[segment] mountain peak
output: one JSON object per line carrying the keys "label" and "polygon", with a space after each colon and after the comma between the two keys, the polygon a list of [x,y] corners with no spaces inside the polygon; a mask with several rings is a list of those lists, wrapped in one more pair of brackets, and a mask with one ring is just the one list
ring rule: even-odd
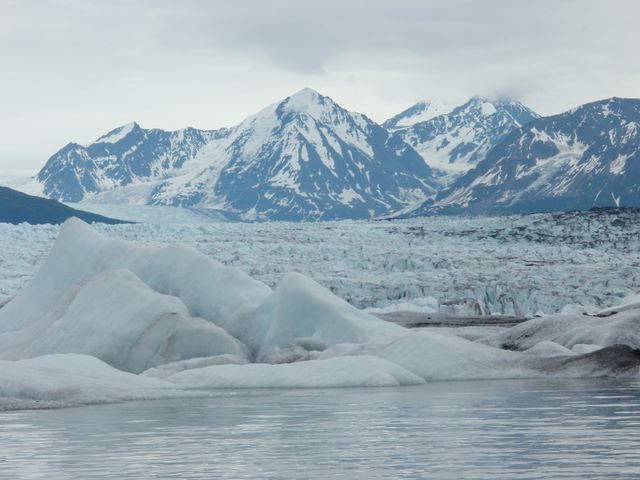
{"label": "mountain peak", "polygon": [[137,122],[134,121],[127,124],[112,130],[106,134],[98,138],[94,143],[110,143],[114,144],[118,142],[126,137],[131,133],[135,131],[141,130],[141,128]]}
{"label": "mountain peak", "polygon": [[487,117],[492,115],[496,113],[501,105],[501,102],[486,98],[478,96],[474,96],[466,103],[459,108],[464,109],[471,109],[479,111],[482,115]]}
{"label": "mountain peak", "polygon": [[326,110],[335,108],[338,105],[331,99],[310,88],[304,88],[283,100],[278,106],[288,113],[305,113],[315,117],[320,117]]}
{"label": "mountain peak", "polygon": [[450,113],[456,106],[454,103],[440,99],[424,99],[384,122],[385,127],[391,129],[409,127],[418,123],[427,121],[438,116]]}
{"label": "mountain peak", "polygon": [[331,117],[331,113],[337,111],[343,111],[343,109],[330,98],[322,95],[318,92],[310,88],[303,88],[293,94],[266,107],[257,113],[246,119],[239,125],[235,128],[244,129],[249,128],[253,129],[257,128],[269,130],[280,126],[284,119],[289,119],[301,115],[305,115],[317,119],[321,119],[327,117]]}
{"label": "mountain peak", "polygon": [[305,87],[293,94],[288,97],[290,99],[294,99],[299,101],[303,101],[314,102],[319,100],[319,98],[323,97],[319,92],[309,87]]}
{"label": "mountain peak", "polygon": [[475,95],[466,100],[463,104],[441,99],[425,99],[417,103],[384,122],[384,126],[391,130],[397,130],[406,128],[410,128],[418,124],[429,121],[437,117],[454,113],[468,112],[475,111],[483,116],[488,117],[500,110],[513,110],[520,113],[524,111],[532,112],[519,102],[508,98],[494,98]]}
{"label": "mountain peak", "polygon": [[485,97],[476,95],[472,97],[464,104],[454,109],[451,114],[466,115],[470,114],[477,117],[483,117],[488,119],[498,112],[499,114],[497,118],[502,119],[509,119],[514,123],[514,127],[518,127],[523,125],[534,119],[539,118],[538,114],[518,101],[507,97]]}
{"label": "mountain peak", "polygon": [[480,106],[484,104],[489,104],[497,108],[505,108],[511,106],[521,106],[521,103],[513,99],[506,97],[493,97],[474,95],[469,100],[465,105],[469,105]]}

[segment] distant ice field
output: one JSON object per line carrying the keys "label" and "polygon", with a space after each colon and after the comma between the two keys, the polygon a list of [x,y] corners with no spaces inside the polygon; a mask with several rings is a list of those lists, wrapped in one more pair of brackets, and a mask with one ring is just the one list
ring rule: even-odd
{"label": "distant ice field", "polygon": [[[597,310],[619,304],[623,298],[640,291],[640,212],[630,211],[478,218],[448,217],[379,222],[349,221],[314,223],[230,223],[214,221],[195,212],[159,207],[145,207],[135,211],[135,220],[154,222],[112,226],[98,225],[97,229],[111,236],[134,241],[139,244],[160,246],[173,243],[189,245],[225,264],[239,267],[251,276],[273,287],[285,272],[296,271],[309,276],[358,308],[411,308],[457,314],[488,313],[528,315]],[[0,303],[14,295],[35,273],[46,257],[57,235],[59,226],[0,225]],[[122,219],[128,213],[121,208],[117,213]],[[99,212],[108,215],[107,206]]]}

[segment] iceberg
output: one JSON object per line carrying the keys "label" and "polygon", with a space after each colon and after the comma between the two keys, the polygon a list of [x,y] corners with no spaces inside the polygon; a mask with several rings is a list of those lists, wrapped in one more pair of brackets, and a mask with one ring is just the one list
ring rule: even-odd
{"label": "iceberg", "polygon": [[29,284],[0,310],[0,360],[16,360],[58,353],[70,353],[92,355],[120,370],[137,373],[165,364],[197,358],[232,355],[247,361],[264,361],[283,355],[283,351],[296,349],[304,352],[322,350],[334,344],[389,342],[405,333],[403,328],[360,311],[303,275],[293,273],[285,275],[274,290],[236,268],[226,266],[190,248],[175,245],[162,248],[140,247],[99,234],[91,226],[72,218],[64,224],[48,259]]}
{"label": "iceberg", "polygon": [[405,334],[406,330],[398,325],[384,321],[357,309],[308,278],[298,273],[289,273],[284,276],[273,292],[258,309],[254,329],[254,335],[250,343],[257,351],[257,360],[264,361],[273,352],[285,347],[295,345],[314,351],[321,351],[335,344],[352,343],[352,344],[387,343]]}
{"label": "iceberg", "polygon": [[227,319],[231,322],[253,308],[269,290],[265,285],[252,279],[236,269],[231,269],[192,250],[180,247],[169,247],[164,249],[140,248],[125,242],[104,237],[79,220],[71,219],[65,223],[46,262],[30,283],[0,310],[0,359],[15,360],[55,353],[80,353],[94,356],[121,370],[137,373],[159,364],[196,357],[229,353],[245,357],[249,355],[247,347],[209,319]]}
{"label": "iceberg", "polygon": [[101,403],[108,403],[118,401],[167,397],[183,394],[171,384],[152,378],[146,378],[118,370],[92,356],[71,354],[57,354],[16,361],[0,361],[0,409],[39,408],[49,408]]}
{"label": "iceberg", "polygon": [[425,384],[423,379],[398,365],[378,357],[369,355],[349,356],[279,365],[263,364],[214,366],[188,370],[170,376],[165,379],[187,389],[240,388],[320,388],[343,387],[381,387]]}

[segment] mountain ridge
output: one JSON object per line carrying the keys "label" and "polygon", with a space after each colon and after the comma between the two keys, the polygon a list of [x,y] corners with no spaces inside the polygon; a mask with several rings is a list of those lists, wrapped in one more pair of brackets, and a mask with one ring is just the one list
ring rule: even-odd
{"label": "mountain ridge", "polygon": [[110,202],[126,200],[130,202],[179,206],[203,206],[221,209],[247,220],[311,220],[341,218],[367,218],[396,209],[435,193],[437,185],[430,169],[412,148],[364,115],[347,111],[332,100],[307,87],[263,109],[232,128],[206,131],[189,128],[172,132],[143,129],[135,122],[113,129],[88,146],[69,144],[51,157],[36,178],[46,196],[74,202],[89,198]]}
{"label": "mountain ridge", "polygon": [[[521,213],[640,205],[634,178],[640,120],[634,103],[640,100],[615,97],[585,104],[556,115],[541,117],[516,100],[475,97],[447,112],[443,102],[421,102],[393,117],[391,131],[365,115],[348,111],[329,98],[308,87],[264,108],[233,127],[214,130],[200,130],[190,127],[174,131],[143,128],[135,121],[111,130],[86,146],[71,142],[53,155],[36,177],[35,187],[50,197],[73,202],[89,199],[94,202],[167,205],[212,208],[242,220],[325,220],[347,218],[389,218],[427,214],[482,214]],[[589,202],[575,195],[564,195],[570,189],[590,193]],[[541,184],[549,181],[558,181],[555,194]],[[576,172],[585,173],[578,182]],[[622,139],[628,135],[631,147]]]}
{"label": "mountain ridge", "polygon": [[475,168],[414,211],[411,215],[434,214],[495,214],[585,210],[602,207],[631,207],[640,205],[640,127],[640,99],[614,97],[607,99],[591,102],[553,116],[539,118],[514,131],[488,153],[485,159]]}
{"label": "mountain ridge", "polygon": [[[464,103],[454,107],[448,112],[436,115],[426,120],[392,130],[420,154],[428,165],[443,178],[441,183],[448,184],[474,167],[482,160],[488,151],[496,145],[513,130],[540,116],[518,101],[507,99],[492,99],[474,96]],[[410,111],[412,107],[404,112]]]}

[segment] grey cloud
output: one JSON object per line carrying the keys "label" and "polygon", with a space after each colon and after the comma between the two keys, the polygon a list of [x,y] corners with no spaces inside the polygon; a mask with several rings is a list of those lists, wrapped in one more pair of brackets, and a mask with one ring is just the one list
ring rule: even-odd
{"label": "grey cloud", "polygon": [[0,166],[40,166],[53,151],[68,141],[89,141],[116,124],[138,119],[143,125],[172,128],[190,124],[208,129],[233,124],[258,109],[302,87],[310,86],[379,121],[423,97],[461,98],[474,94],[515,96],[542,113],[554,113],[586,101],[613,95],[639,96],[640,74],[639,33],[640,3],[634,0],[542,0],[534,2],[503,0],[399,0],[325,0],[321,1],[265,0],[208,1],[204,0],[0,0],[0,63],[2,67],[0,131],[5,135],[0,145]]}

